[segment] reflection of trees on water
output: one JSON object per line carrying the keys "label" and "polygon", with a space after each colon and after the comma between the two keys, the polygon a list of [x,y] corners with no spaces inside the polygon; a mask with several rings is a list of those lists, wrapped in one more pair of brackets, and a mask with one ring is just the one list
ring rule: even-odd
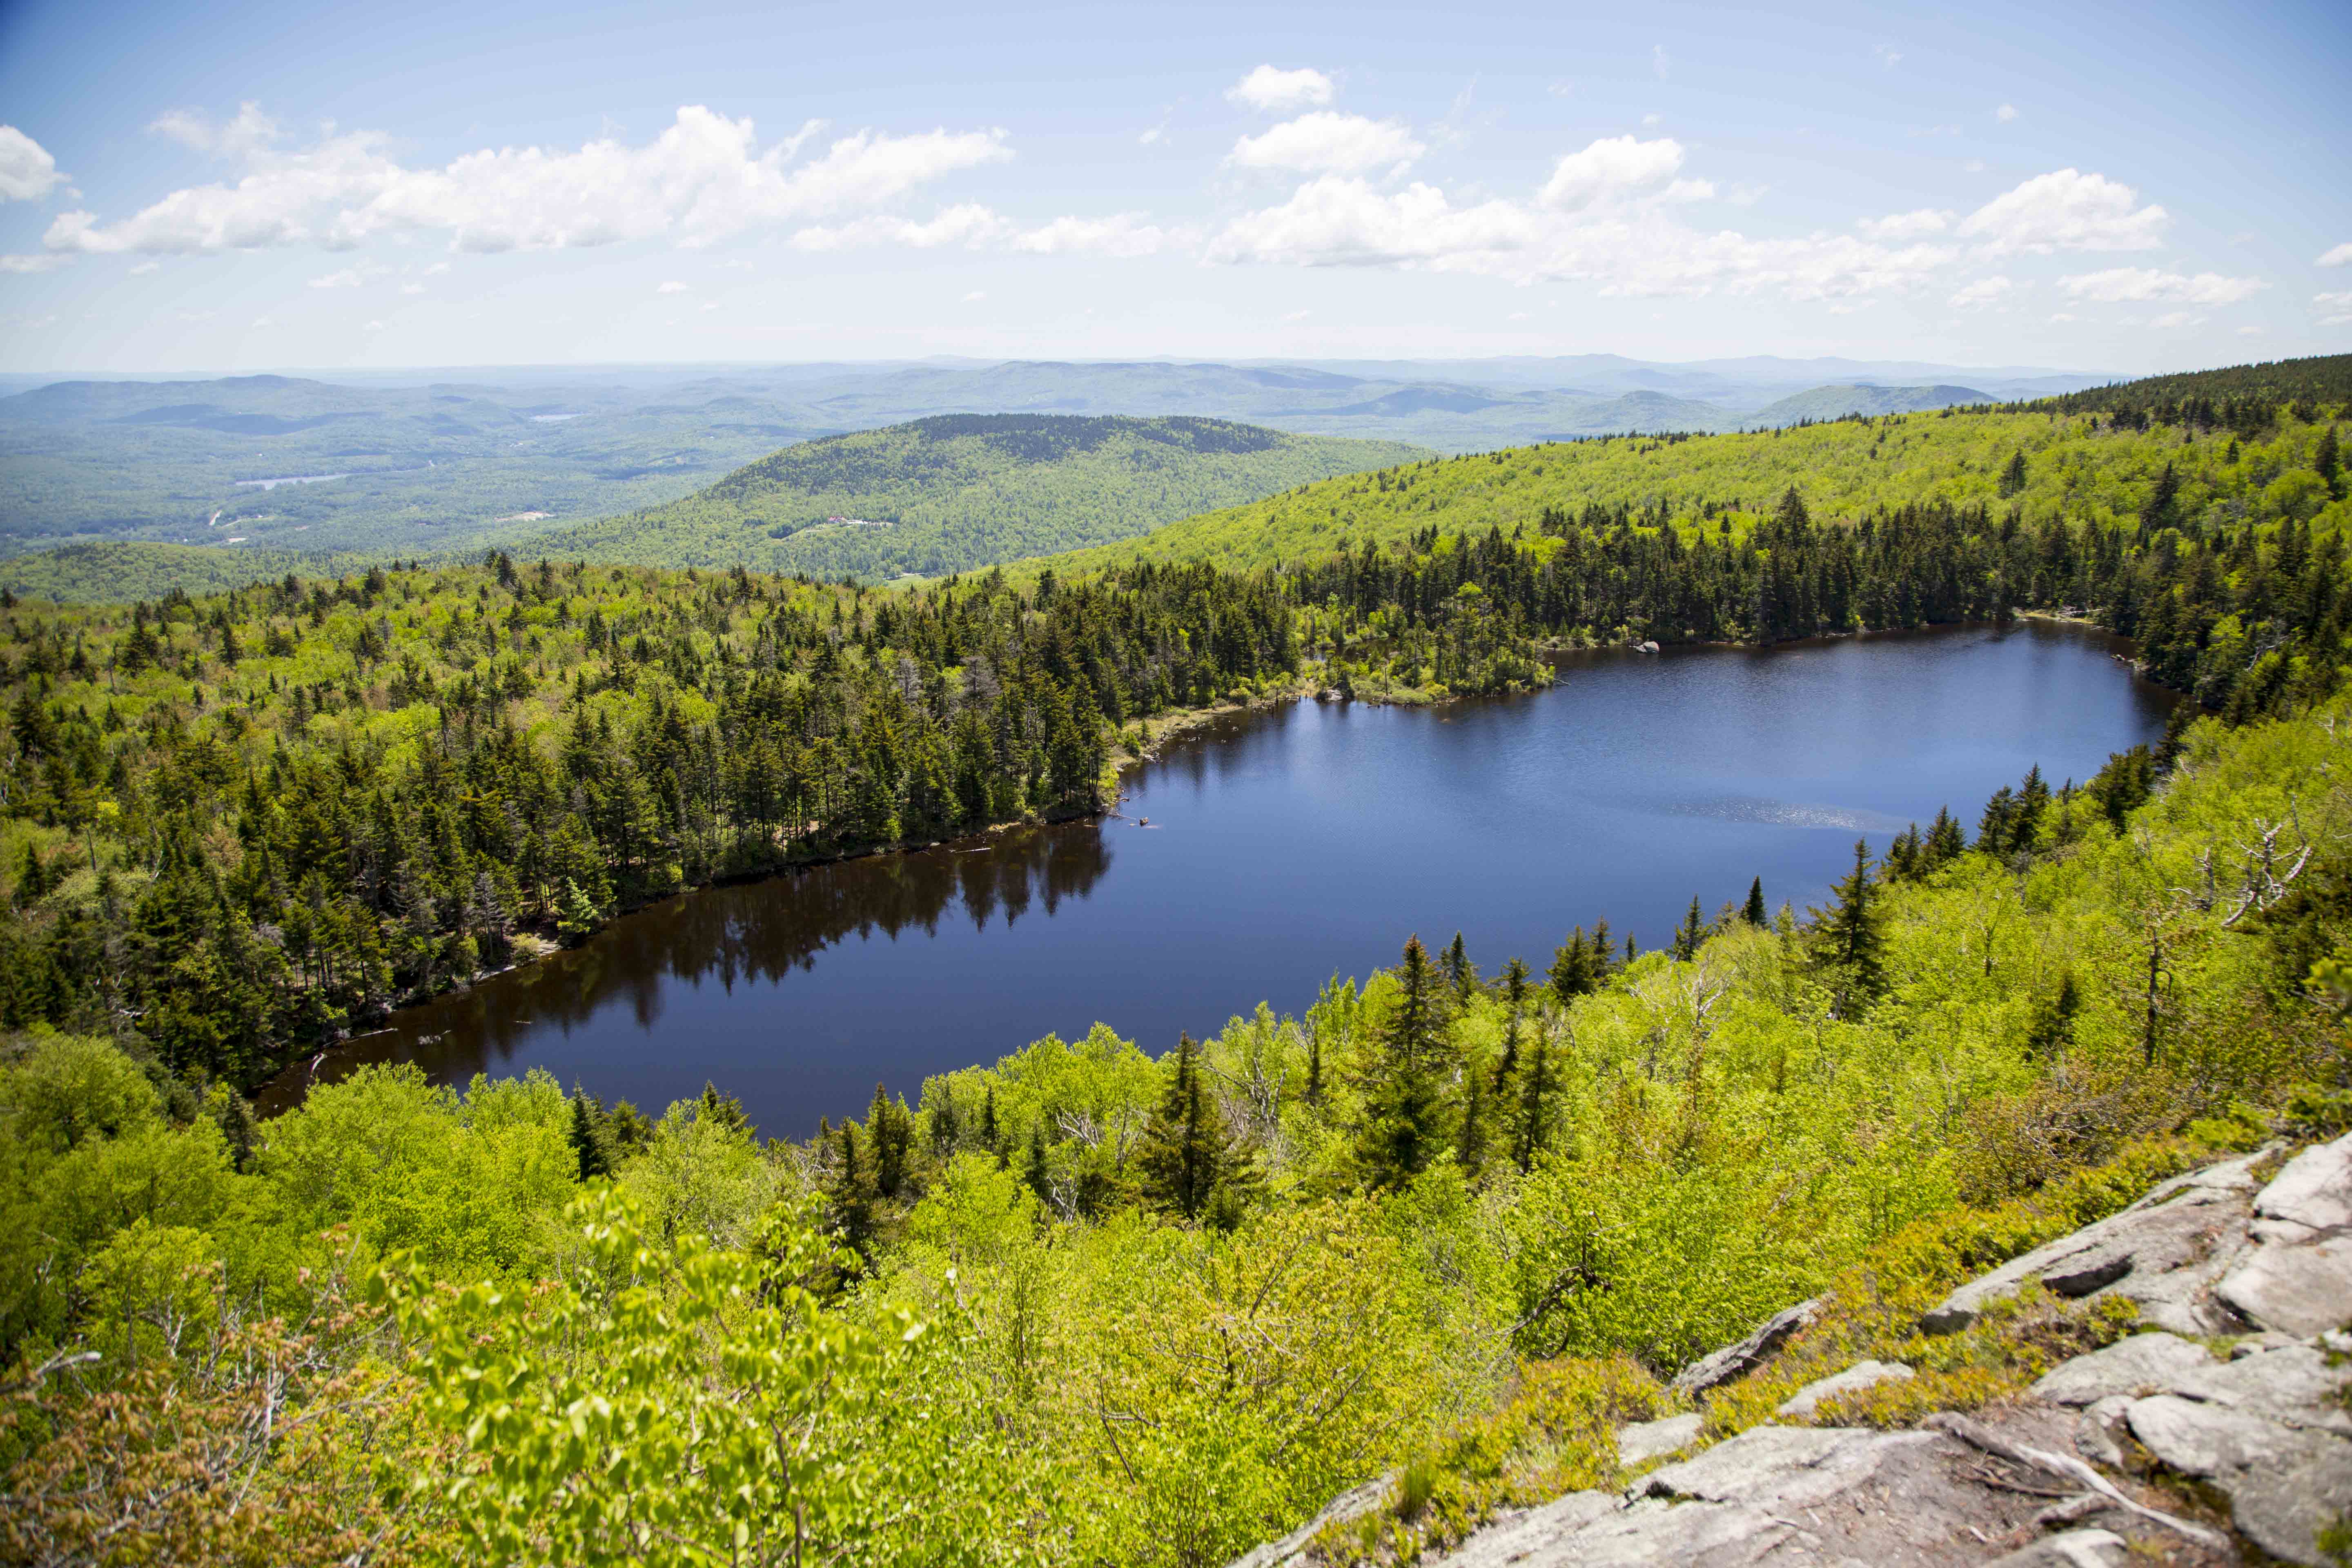
{"label": "reflection of trees on water", "polygon": [[[395,1015],[390,1032],[353,1042],[320,1064],[320,1079],[341,1078],[368,1062],[414,1060],[437,1081],[463,1082],[477,1072],[504,1070],[525,1042],[551,1026],[565,1034],[624,999],[639,1029],[649,1032],[658,1022],[668,985],[714,981],[730,994],[740,984],[782,984],[793,970],[814,970],[824,950],[852,937],[936,935],[943,920],[968,919],[979,931],[998,921],[1009,927],[1039,908],[1050,918],[1066,900],[1086,898],[1108,869],[1112,853],[1101,823],[1090,821],[1005,832],[979,846],[881,856],[817,867],[749,884],[702,889],[614,921],[583,947]],[[257,1097],[265,1114],[285,1110],[299,1100],[309,1069],[299,1064]]]}

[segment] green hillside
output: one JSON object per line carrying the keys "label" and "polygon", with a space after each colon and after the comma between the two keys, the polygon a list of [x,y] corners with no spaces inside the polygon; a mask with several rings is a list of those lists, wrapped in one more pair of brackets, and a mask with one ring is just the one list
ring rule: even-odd
{"label": "green hillside", "polygon": [[1425,457],[1425,449],[1397,443],[1303,437],[1218,420],[1013,415],[943,416],[786,447],[688,498],[644,510],[550,531],[519,543],[519,553],[665,566],[733,567],[875,580],[910,574],[930,575],[1134,536],[1160,523],[1313,480]]}
{"label": "green hillside", "polygon": [[1815,387],[1778,400],[1746,416],[1746,428],[1764,429],[1801,423],[1839,419],[1853,415],[1881,416],[1992,402],[1990,395],[1965,385],[1941,384],[1886,386],[1864,384]]}
{"label": "green hillside", "polygon": [[341,569],[341,561],[281,550],[240,550],[137,542],[100,542],[70,545],[42,552],[0,560],[0,586],[20,598],[51,599],[65,604],[121,603],[160,596],[173,589],[194,595],[215,593],[292,573],[310,574]]}
{"label": "green hillside", "polygon": [[[2263,416],[2228,418],[2227,397],[2192,377],[2168,377],[2168,395],[2131,398],[2122,387],[2096,394],[2109,411],[2064,412],[2054,399],[2028,412],[1963,409],[1838,421],[1805,427],[1732,435],[1597,439],[1423,461],[1330,480],[1172,524],[1144,537],[1075,553],[1050,563],[1063,573],[1147,559],[1203,560],[1240,568],[1320,554],[1344,541],[1393,543],[1423,531],[1542,531],[1548,514],[1584,519],[1595,512],[1652,527],[1671,518],[1687,536],[1700,530],[1741,538],[1792,489],[1813,516],[1852,520],[1909,505],[2014,507],[2022,521],[2105,524],[2137,521],[2168,469],[2175,490],[2162,510],[2167,520],[2205,527],[2291,517],[2340,530],[2347,510],[2313,471],[2328,425],[2312,405],[2248,404]],[[2303,373],[2294,384],[2352,403],[2352,355]],[[2233,384],[2241,372],[2219,372],[2213,385]]]}

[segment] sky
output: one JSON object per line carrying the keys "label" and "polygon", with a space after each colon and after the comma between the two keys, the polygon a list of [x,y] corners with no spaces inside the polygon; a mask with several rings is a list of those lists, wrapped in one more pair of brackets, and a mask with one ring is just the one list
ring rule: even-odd
{"label": "sky", "polygon": [[1769,353],[2147,373],[2352,349],[2352,5],[853,5],[242,0],[236,6],[0,0],[0,371],[58,373],[922,358],[1422,358],[1602,353],[1667,361]]}

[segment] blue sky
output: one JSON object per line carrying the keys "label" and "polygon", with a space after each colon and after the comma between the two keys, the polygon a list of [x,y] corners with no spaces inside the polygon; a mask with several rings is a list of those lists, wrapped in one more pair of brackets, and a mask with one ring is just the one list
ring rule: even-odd
{"label": "blue sky", "polygon": [[2144,371],[2352,349],[2352,6],[2062,6],[1710,8],[1679,5],[849,6],[245,4],[232,7],[9,0],[0,13],[0,370],[112,371],[912,357],[1333,357],[1609,353],[1666,360],[1768,353]]}

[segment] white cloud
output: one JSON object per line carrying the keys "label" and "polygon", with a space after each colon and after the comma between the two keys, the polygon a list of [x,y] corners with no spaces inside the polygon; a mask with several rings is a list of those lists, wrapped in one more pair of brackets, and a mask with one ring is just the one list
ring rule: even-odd
{"label": "white cloud", "polygon": [[2058,312],[2051,315],[2048,320],[2053,323],[2065,323],[2076,321],[2079,318],[2075,314],[2069,312]]}
{"label": "white cloud", "polygon": [[967,303],[976,302],[983,300],[987,297],[984,290],[973,290],[965,294],[962,298],[962,302]]}
{"label": "white cloud", "polygon": [[1956,216],[1948,210],[1918,209],[1911,212],[1857,220],[1855,226],[1867,237],[1883,241],[1898,242],[1947,232]]}
{"label": "white cloud", "polygon": [[959,244],[976,248],[1011,235],[1013,225],[992,210],[979,204],[965,204],[946,209],[926,222],[876,215],[836,226],[815,226],[796,231],[788,241],[794,249],[815,252],[894,244],[926,249]]}
{"label": "white cloud", "polygon": [[2237,335],[2249,338],[2265,335],[2266,329],[2258,325],[2247,325],[2237,329]]}
{"label": "white cloud", "polygon": [[249,148],[240,180],[177,190],[133,216],[107,225],[85,210],[61,215],[45,237],[49,249],[65,252],[197,252],[304,243],[345,249],[385,233],[446,231],[459,250],[481,252],[580,247],[657,237],[702,245],[752,228],[883,205],[950,173],[1011,157],[1002,132],[931,132],[897,137],[863,131],[837,140],[814,160],[793,163],[816,122],[762,152],[750,119],[734,120],[689,105],[652,142],[635,148],[606,138],[572,151],[509,147],[467,153],[442,168],[406,168],[389,155],[384,139],[369,132],[331,136],[299,153]]}
{"label": "white cloud", "polygon": [[1969,173],[1976,174],[1984,172],[1987,166],[1983,160],[1971,158],[1963,163],[1964,170]]}
{"label": "white cloud", "polygon": [[[1311,266],[1392,266],[1472,273],[1521,282],[1576,280],[1596,283],[1604,296],[1690,295],[1776,288],[1793,299],[1839,298],[1916,285],[1952,259],[1949,249],[1924,245],[1895,248],[1840,236],[1757,241],[1733,231],[1702,233],[1678,221],[1664,195],[1625,200],[1626,180],[1599,184],[1604,196],[1576,211],[1497,199],[1457,208],[1441,189],[1422,182],[1385,194],[1359,177],[1325,176],[1300,186],[1286,203],[1235,218],[1208,244],[1206,259],[1225,263],[1265,262]],[[1591,195],[1592,184],[1571,180],[1570,199]],[[1658,163],[1636,171],[1654,184]]]}
{"label": "white cloud", "polygon": [[2150,268],[2121,268],[2060,279],[2060,287],[2074,297],[2105,302],[2158,301],[2213,306],[2237,303],[2269,286],[2260,279],[2231,278],[2210,272],[2192,276]]}
{"label": "white cloud", "polygon": [[1065,215],[1011,239],[1013,250],[1035,254],[1094,253],[1126,258],[1152,254],[1174,241],[1175,236],[1146,221],[1143,215],[1130,213],[1093,219]]}
{"label": "white cloud", "polygon": [[265,316],[256,318],[252,323],[253,327],[257,329],[265,329],[274,325],[271,318]]}
{"label": "white cloud", "polygon": [[308,286],[314,289],[358,288],[378,273],[379,269],[366,267],[352,267],[310,279]]}
{"label": "white cloud", "polygon": [[1672,67],[1672,58],[1663,44],[1654,45],[1653,58],[1654,71],[1660,79],[1666,79],[1670,74]]}
{"label": "white cloud", "polygon": [[266,150],[277,141],[281,132],[277,122],[262,112],[257,103],[249,100],[243,103],[236,117],[226,122],[215,122],[198,113],[183,110],[169,111],[150,124],[149,130],[198,151],[232,156],[245,156]]}
{"label": "white cloud", "polygon": [[35,200],[46,195],[67,177],[58,171],[53,156],[31,137],[12,125],[0,124],[0,200]]}
{"label": "white cloud", "polygon": [[2177,329],[2201,324],[2207,318],[2187,311],[2170,311],[2154,318],[2149,324],[2159,329]]}
{"label": "white cloud", "polygon": [[1442,259],[1515,249],[1528,241],[1532,228],[1529,216],[1507,202],[1492,201],[1470,209],[1454,209],[1442,191],[1419,181],[1394,194],[1381,194],[1360,178],[1326,175],[1300,186],[1285,204],[1237,217],[1210,243],[1208,258],[1219,261],[1285,261],[1308,265],[1375,265]]}
{"label": "white cloud", "polygon": [[1955,307],[1967,308],[1980,307],[1997,303],[2012,290],[2014,285],[2007,276],[1994,275],[1978,280],[1964,286],[1950,296],[1947,303]]}
{"label": "white cloud", "polygon": [[1643,142],[1630,134],[1595,141],[1581,150],[1560,157],[1538,197],[1545,206],[1570,213],[1603,205],[1666,181],[1680,170],[1685,155],[1681,144],[1670,138]]}
{"label": "white cloud", "polygon": [[2334,247],[2316,258],[2315,265],[2329,268],[2340,266],[2352,265],[2352,240]]}
{"label": "white cloud", "polygon": [[1322,110],[1280,123],[1256,136],[1244,136],[1236,142],[1227,162],[1246,168],[1286,170],[1309,174],[1351,173],[1409,163],[1427,150],[1402,123]]}
{"label": "white cloud", "polygon": [[684,294],[690,291],[691,286],[684,281],[677,280],[665,280],[656,288],[656,294],[665,296]]}
{"label": "white cloud", "polygon": [[426,292],[425,285],[412,282],[402,285],[399,291],[404,296],[420,296]]}
{"label": "white cloud", "polygon": [[2322,292],[2314,297],[2314,306],[2326,312],[2320,317],[2320,325],[2334,325],[2352,324],[2352,291]]}
{"label": "white cloud", "polygon": [[364,331],[371,332],[379,332],[385,330],[385,323],[379,320],[367,321],[364,326]]}
{"label": "white cloud", "polygon": [[1884,68],[1891,69],[1900,63],[1904,57],[1901,53],[1889,45],[1882,44],[1875,47],[1874,53]]}
{"label": "white cloud", "polygon": [[1960,237],[1978,240],[1988,253],[2122,250],[2154,248],[2169,216],[2160,205],[2139,206],[2133,188],[2095,174],[2085,174],[2071,167],[2032,178],[1978,209],[1958,225]]}
{"label": "white cloud", "polygon": [[1139,135],[1139,141],[1140,144],[1148,146],[1155,144],[1161,141],[1165,132],[1165,124],[1150,127]]}
{"label": "white cloud", "polygon": [[151,260],[133,265],[129,270],[131,276],[138,276],[149,274],[160,270],[162,263]]}
{"label": "white cloud", "polygon": [[1312,313],[1311,310],[1302,309],[1286,313],[1281,319],[1286,322],[1297,321],[1309,318]]}
{"label": "white cloud", "polygon": [[1654,127],[1663,121],[1663,114],[1653,110],[1643,115],[1641,123],[1646,128]]}
{"label": "white cloud", "polygon": [[47,254],[12,254],[0,256],[0,274],[27,275],[49,271],[64,264],[66,258]]}
{"label": "white cloud", "polygon": [[2020,112],[2013,104],[2003,102],[1993,112],[1994,119],[2003,123],[2012,122],[2020,117]]}
{"label": "white cloud", "polygon": [[1331,78],[1311,68],[1286,70],[1263,63],[1226,91],[1227,99],[1265,112],[1277,112],[1292,109],[1329,104],[1335,93]]}

